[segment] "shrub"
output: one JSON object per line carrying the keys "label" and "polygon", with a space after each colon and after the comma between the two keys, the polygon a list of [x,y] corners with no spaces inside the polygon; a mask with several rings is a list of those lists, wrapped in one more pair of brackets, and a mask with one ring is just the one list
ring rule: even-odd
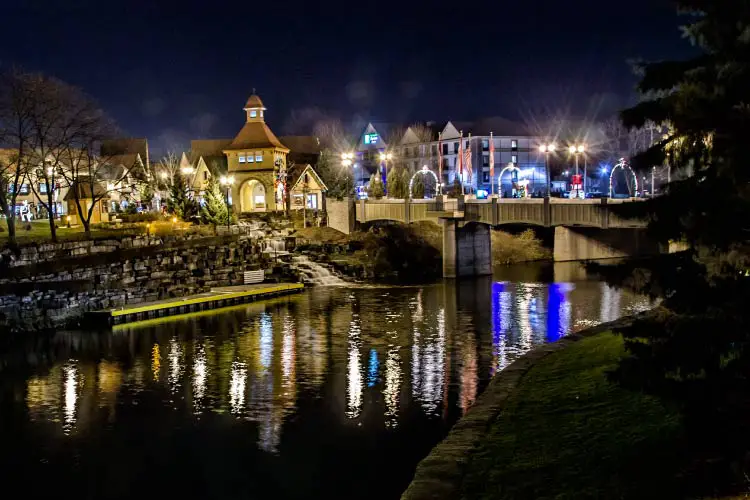
{"label": "shrub", "polygon": [[125,213],[118,216],[124,223],[151,222],[157,221],[164,220],[164,216],[160,213],[156,212],[141,212],[143,213],[129,214]]}

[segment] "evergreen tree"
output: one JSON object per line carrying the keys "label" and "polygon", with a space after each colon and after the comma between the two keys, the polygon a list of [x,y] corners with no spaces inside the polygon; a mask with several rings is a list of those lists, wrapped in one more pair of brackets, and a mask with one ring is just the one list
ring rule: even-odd
{"label": "evergreen tree", "polygon": [[404,177],[402,173],[402,169],[398,167],[394,167],[389,170],[387,177],[387,188],[389,197],[399,199],[403,199],[408,197],[408,184],[404,184]]}
{"label": "evergreen tree", "polygon": [[332,198],[339,199],[352,195],[354,183],[353,181],[352,166],[347,167],[341,164],[341,161],[336,158],[330,150],[326,149],[321,152],[315,169],[328,188],[327,196]]}
{"label": "evergreen tree", "polygon": [[422,199],[425,197],[425,193],[424,174],[420,174],[415,176],[414,175],[414,180],[412,186],[412,192],[411,194],[413,199]]}
{"label": "evergreen tree", "polygon": [[222,189],[215,175],[211,175],[207,183],[204,195],[204,204],[201,209],[200,214],[201,222],[205,224],[210,224],[215,226],[223,224],[228,224],[228,220],[229,214]]}
{"label": "evergreen tree", "polygon": [[169,196],[167,200],[167,211],[175,215],[185,221],[189,221],[199,215],[199,204],[191,197],[184,178],[178,173],[169,187]]}
{"label": "evergreen tree", "polygon": [[741,475],[747,471],[750,426],[746,411],[750,402],[750,277],[750,149],[747,145],[750,112],[750,0],[678,0],[678,7],[690,14],[692,22],[684,31],[701,52],[690,60],[653,63],[642,66],[642,79],[638,87],[644,100],[621,114],[626,127],[641,127],[648,122],[669,125],[667,137],[633,160],[635,166],[644,169],[667,162],[672,171],[691,170],[693,176],[669,184],[664,195],[646,202],[629,204],[618,210],[624,216],[647,218],[649,235],[661,242],[686,241],[689,250],[610,268],[598,268],[612,280],[664,299],[660,314],[647,317],[622,330],[631,356],[624,360],[615,376],[624,384],[676,398],[684,407],[692,446],[699,446],[714,472],[732,470]]}
{"label": "evergreen tree", "polygon": [[369,198],[373,198],[378,199],[383,197],[384,193],[384,188],[380,174],[376,172],[371,176],[368,187],[367,192]]}

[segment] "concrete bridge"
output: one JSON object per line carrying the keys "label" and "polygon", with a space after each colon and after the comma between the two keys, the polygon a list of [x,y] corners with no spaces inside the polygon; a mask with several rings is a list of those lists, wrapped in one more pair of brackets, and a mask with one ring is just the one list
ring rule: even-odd
{"label": "concrete bridge", "polygon": [[443,226],[443,276],[449,278],[492,274],[491,227],[499,227],[505,224],[524,224],[555,228],[554,249],[554,261],[561,261],[604,259],[659,252],[659,247],[646,239],[644,230],[646,222],[621,218],[611,210],[612,206],[627,203],[636,203],[641,200],[622,200],[518,199],[461,200],[443,198],[436,200],[359,200],[354,209],[357,222],[394,221],[409,223],[430,220]]}
{"label": "concrete bridge", "polygon": [[547,199],[501,199],[495,198],[486,200],[458,200],[454,199],[430,200],[404,200],[400,199],[360,200],[356,206],[356,221],[362,223],[383,220],[390,220],[409,223],[425,220],[437,222],[441,219],[454,218],[467,222],[473,222],[495,226],[506,224],[525,224],[549,227],[560,226],[577,226],[607,229],[622,228],[645,228],[645,222],[620,218],[611,210],[611,206],[626,203],[638,203],[640,200],[611,200],[607,199],[575,200],[553,198]]}

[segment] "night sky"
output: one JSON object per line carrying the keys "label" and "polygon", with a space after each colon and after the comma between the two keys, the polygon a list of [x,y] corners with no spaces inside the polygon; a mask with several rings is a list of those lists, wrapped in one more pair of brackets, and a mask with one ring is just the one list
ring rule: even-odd
{"label": "night sky", "polygon": [[233,137],[244,121],[242,105],[255,87],[268,109],[268,122],[277,133],[310,133],[310,121],[321,116],[335,116],[345,121],[408,122],[418,120],[470,120],[485,116],[500,116],[523,121],[560,111],[584,117],[611,114],[633,99],[634,78],[627,61],[635,58],[656,59],[685,55],[690,46],[680,39],[676,12],[668,0],[639,0],[600,2],[589,0],[548,0],[452,2],[287,2],[283,1],[247,2],[196,1],[166,2],[69,0],[65,1],[9,0],[2,7],[3,41],[0,45],[0,63],[48,73],[80,87],[96,98],[128,135],[148,138],[155,153],[186,147],[190,138]]}

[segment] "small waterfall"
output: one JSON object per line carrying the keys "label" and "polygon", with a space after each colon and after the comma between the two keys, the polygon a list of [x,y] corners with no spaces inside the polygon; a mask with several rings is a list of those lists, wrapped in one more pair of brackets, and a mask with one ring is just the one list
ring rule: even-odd
{"label": "small waterfall", "polygon": [[307,256],[301,255],[297,255],[292,258],[292,268],[296,269],[301,274],[303,282],[321,286],[344,286],[349,283],[341,279],[330,271],[328,267],[312,261]]}
{"label": "small waterfall", "polygon": [[272,253],[277,254],[282,253],[286,253],[286,247],[284,239],[267,239],[263,241],[264,247],[263,252],[268,253]]}

